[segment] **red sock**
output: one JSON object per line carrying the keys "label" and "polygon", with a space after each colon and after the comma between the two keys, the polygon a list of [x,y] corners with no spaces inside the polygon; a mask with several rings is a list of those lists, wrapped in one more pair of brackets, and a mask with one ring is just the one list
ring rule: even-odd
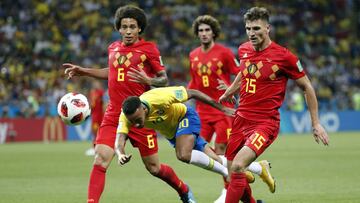
{"label": "red sock", "polygon": [[244,193],[241,199],[242,202],[247,203],[256,203],[255,199],[252,197],[252,193],[251,188],[249,184],[247,184],[247,186],[245,188]]}
{"label": "red sock", "polygon": [[251,195],[251,189],[246,179],[246,177],[245,173],[232,173],[230,183],[227,190],[226,199],[225,203],[237,203],[241,200],[245,203],[255,203],[254,199]]}
{"label": "red sock", "polygon": [[160,167],[159,173],[156,175],[154,175],[164,181],[177,191],[179,195],[183,194],[188,192],[188,189],[185,183],[179,179],[175,172],[174,171],[171,167],[165,164],[161,164]]}
{"label": "red sock", "polygon": [[105,182],[106,168],[103,167],[99,165],[93,165],[93,168],[91,172],[89,184],[88,189],[88,198],[87,202],[90,203],[98,203],[101,195],[103,191],[105,184]]}

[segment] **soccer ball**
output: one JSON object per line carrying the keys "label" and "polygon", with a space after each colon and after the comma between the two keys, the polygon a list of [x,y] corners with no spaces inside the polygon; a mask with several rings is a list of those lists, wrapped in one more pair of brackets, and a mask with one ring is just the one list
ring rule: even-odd
{"label": "soccer ball", "polygon": [[62,97],[59,102],[57,108],[58,114],[64,122],[65,124],[70,125],[78,125],[85,121],[90,115],[91,112],[87,98],[83,95],[79,93],[68,93]]}

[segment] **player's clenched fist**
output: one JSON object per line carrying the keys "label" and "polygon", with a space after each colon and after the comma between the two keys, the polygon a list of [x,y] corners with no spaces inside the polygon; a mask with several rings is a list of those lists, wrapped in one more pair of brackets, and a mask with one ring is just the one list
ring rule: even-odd
{"label": "player's clenched fist", "polygon": [[130,155],[122,154],[118,154],[118,163],[119,165],[123,165],[130,161],[130,160],[132,156],[130,153]]}

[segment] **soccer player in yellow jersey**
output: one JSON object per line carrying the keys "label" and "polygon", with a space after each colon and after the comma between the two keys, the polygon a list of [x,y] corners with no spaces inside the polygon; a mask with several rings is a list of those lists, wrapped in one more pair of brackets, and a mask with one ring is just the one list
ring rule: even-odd
{"label": "soccer player in yellow jersey", "polygon": [[222,111],[228,115],[234,114],[234,109],[223,106],[205,94],[197,90],[187,89],[181,86],[169,87],[153,89],[144,93],[140,97],[134,96],[128,97],[123,103],[122,108],[122,112],[119,118],[119,122],[115,144],[115,150],[118,157],[118,163],[122,165],[126,163],[130,160],[131,156],[126,154],[124,150],[128,132],[131,127],[143,128],[144,127],[154,129],[164,136],[175,148],[177,158],[183,162],[192,164],[217,173],[227,178],[228,174],[226,167],[222,165],[222,159],[216,155],[203,138],[199,136],[200,128],[200,123],[199,116],[193,108],[182,103],[192,98],[199,100]]}

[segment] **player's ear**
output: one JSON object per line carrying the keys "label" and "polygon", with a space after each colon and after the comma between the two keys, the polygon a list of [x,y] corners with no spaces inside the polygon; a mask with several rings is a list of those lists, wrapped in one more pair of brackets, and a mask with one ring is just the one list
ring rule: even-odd
{"label": "player's ear", "polygon": [[139,34],[141,32],[141,28],[139,28]]}

